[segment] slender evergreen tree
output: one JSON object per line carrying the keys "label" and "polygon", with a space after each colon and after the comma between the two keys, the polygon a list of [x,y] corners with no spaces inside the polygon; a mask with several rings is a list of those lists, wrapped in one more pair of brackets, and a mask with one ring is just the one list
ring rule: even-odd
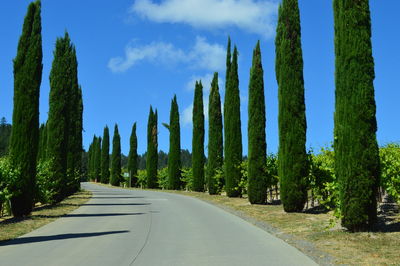
{"label": "slender evergreen tree", "polygon": [[92,142],[89,149],[90,153],[89,168],[89,174],[90,178],[92,181],[96,181],[95,167],[96,155],[96,148],[97,138],[95,134],[92,141]]}
{"label": "slender evergreen tree", "polygon": [[71,43],[68,55],[68,64],[70,69],[69,78],[71,82],[71,87],[69,92],[68,107],[68,144],[67,167],[67,195],[72,194],[79,190],[80,184],[80,176],[82,171],[81,166],[83,148],[82,150],[83,112],[83,104],[81,88],[78,83],[78,64],[75,47]]}
{"label": "slender evergreen tree", "polygon": [[179,112],[176,94],[171,102],[170,120],[169,129],[170,137],[169,142],[168,167],[168,189],[179,190],[181,186],[181,156],[180,133]]}
{"label": "slender evergreen tree", "polygon": [[279,15],[276,39],[276,76],[278,85],[279,113],[279,144],[278,163],[281,191],[281,198],[285,212],[294,212],[302,210],[307,199],[306,180],[308,173],[308,164],[307,155],[305,147],[306,141],[306,122],[304,92],[303,65],[301,42],[300,15],[297,0],[283,0],[279,10]]}
{"label": "slender evergreen tree", "polygon": [[96,183],[101,181],[101,158],[102,154],[101,147],[102,139],[103,138],[100,137],[96,138],[95,147],[94,168],[94,175]]}
{"label": "slender evergreen tree", "polygon": [[147,138],[148,142],[147,151],[146,165],[147,175],[147,188],[158,188],[157,179],[158,154],[158,141],[157,116],[157,109],[154,113],[152,107],[150,107],[150,111],[149,115],[148,124]]}
{"label": "slender evergreen tree", "polygon": [[119,186],[122,178],[121,173],[121,152],[120,137],[117,124],[115,124],[113,140],[113,146],[111,160],[111,185],[115,186]]}
{"label": "slender evergreen tree", "polygon": [[36,176],[36,166],[39,137],[39,94],[42,75],[42,48],[41,25],[41,2],[37,1],[30,4],[23,25],[22,34],[19,40],[17,54],[14,60],[14,101],[12,131],[10,142],[10,155],[11,161],[14,167],[20,169],[20,175],[18,180],[12,189],[14,193],[11,199],[11,206],[13,215],[18,217],[30,214],[32,209],[35,190]]}
{"label": "slender evergreen tree", "polygon": [[253,53],[253,58],[252,67],[250,73],[249,94],[248,117],[248,181],[248,196],[251,204],[264,204],[266,201],[268,180],[267,179],[265,166],[266,162],[266,140],[265,127],[266,121],[263,71],[261,57],[260,42],[258,41]]}
{"label": "slender evergreen tree", "polygon": [[208,153],[207,174],[206,172],[208,190],[210,195],[217,194],[220,188],[218,183],[216,179],[215,180],[216,171],[222,169],[223,161],[223,129],[222,120],[221,103],[218,84],[218,74],[219,73],[215,72],[211,85],[211,89],[209,97],[209,118],[208,141]]}
{"label": "slender evergreen tree", "polygon": [[138,171],[138,159],[137,148],[138,142],[137,144],[136,126],[136,122],[132,125],[132,129],[130,139],[130,149],[128,159],[128,168],[130,179],[130,187],[135,187],[137,186],[138,176],[137,177]]}
{"label": "slender evergreen tree", "polygon": [[193,108],[193,129],[192,150],[193,158],[192,156],[193,179],[193,191],[204,191],[204,184],[205,180],[204,171],[204,163],[205,159],[204,154],[204,118],[203,95],[203,87],[201,81],[196,83],[195,88]]}
{"label": "slender evergreen tree", "polygon": [[48,118],[48,136],[47,157],[52,160],[52,173],[53,171],[52,181],[55,185],[54,189],[55,193],[53,197],[53,201],[60,201],[68,194],[69,188],[69,179],[67,175],[68,165],[68,161],[70,147],[69,140],[72,141],[70,128],[71,114],[70,101],[72,94],[72,89],[74,85],[74,74],[76,70],[76,66],[70,62],[74,49],[67,32],[65,36],[57,39],[54,54],[54,58],[50,75],[49,117]]}
{"label": "slender evergreen tree", "polygon": [[42,123],[39,129],[39,141],[38,154],[37,158],[38,162],[42,161],[46,159],[47,141],[47,128],[45,123]]}
{"label": "slender evergreen tree", "polygon": [[371,32],[371,22],[369,4],[369,0],[352,1],[334,0],[335,40],[336,67],[335,76],[336,90],[334,142],[335,154],[335,172],[339,181],[342,225],[351,231],[361,231],[370,229],[376,220],[377,214],[377,206],[376,197],[380,174],[379,151],[376,138],[377,125],[376,118],[376,108],[373,81],[375,76],[374,69],[374,60],[372,55]]}
{"label": "slender evergreen tree", "polygon": [[88,160],[87,167],[88,171],[87,169],[88,179],[91,181],[93,181],[92,174],[93,170],[92,169],[93,153],[93,142],[89,145],[88,154]]}
{"label": "slender evergreen tree", "polygon": [[[224,130],[225,142],[224,147],[225,153],[224,171],[226,192],[228,197],[237,197],[241,195],[241,191],[239,187],[239,183],[242,177],[240,167],[242,159],[242,140],[241,129],[240,106],[239,86],[238,69],[238,52],[235,45],[231,63],[230,62],[228,70],[228,76],[225,94],[224,109]],[[231,52],[228,50],[228,56]],[[228,41],[228,48],[230,46]]]}
{"label": "slender evergreen tree", "polygon": [[103,137],[101,153],[101,182],[105,184],[108,184],[110,180],[110,169],[109,171],[110,163],[110,148],[109,129],[107,125],[104,129],[103,133]]}

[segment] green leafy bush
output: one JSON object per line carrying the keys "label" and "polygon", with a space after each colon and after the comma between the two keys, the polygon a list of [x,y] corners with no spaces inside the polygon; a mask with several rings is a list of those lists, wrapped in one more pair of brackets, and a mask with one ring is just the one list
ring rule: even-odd
{"label": "green leafy bush", "polygon": [[160,188],[164,189],[168,189],[168,167],[164,167],[163,169],[158,170],[158,184]]}
{"label": "green leafy bush", "polygon": [[142,188],[146,188],[147,186],[147,171],[145,170],[138,170],[138,182],[137,180],[138,187]]}
{"label": "green leafy bush", "polygon": [[380,149],[381,174],[381,185],[387,192],[390,195],[398,202],[400,202],[400,145],[395,143],[390,143]]}
{"label": "green leafy bush", "polygon": [[192,168],[183,168],[182,171],[182,178],[183,186],[187,191],[191,191],[193,188],[193,172]]}
{"label": "green leafy bush", "polygon": [[39,161],[36,168],[37,169],[36,180],[36,189],[35,202],[39,202],[45,204],[50,203],[54,203],[54,197],[57,192],[55,188],[59,187],[60,180],[57,180],[51,177],[55,174],[52,170],[53,161],[50,159],[48,160]]}
{"label": "green leafy bush", "polygon": [[12,166],[8,157],[2,157],[0,160],[0,213],[10,215],[11,211],[10,201],[11,197],[15,196],[16,191],[12,188],[16,186],[20,176],[20,171]]}

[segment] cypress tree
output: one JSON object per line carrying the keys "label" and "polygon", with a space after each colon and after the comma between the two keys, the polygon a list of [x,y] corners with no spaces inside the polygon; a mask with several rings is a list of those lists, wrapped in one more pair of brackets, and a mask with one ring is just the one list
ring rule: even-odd
{"label": "cypress tree", "polygon": [[283,0],[279,10],[279,15],[276,39],[276,76],[278,85],[279,113],[279,137],[278,166],[281,190],[281,198],[285,212],[294,212],[302,210],[307,199],[306,178],[308,174],[308,164],[307,155],[305,147],[306,141],[306,124],[304,91],[303,64],[301,42],[300,15],[297,0]]}
{"label": "cypress tree", "polygon": [[38,154],[37,158],[38,162],[46,159],[47,141],[47,129],[46,124],[42,123],[39,129],[39,141]]}
{"label": "cypress tree", "polygon": [[109,183],[110,176],[110,172],[109,168],[110,164],[109,149],[110,144],[109,135],[109,129],[107,125],[104,129],[103,134],[103,138],[101,152],[101,182],[105,184]]}
{"label": "cypress tree", "polygon": [[218,194],[219,188],[215,178],[217,168],[218,169],[222,169],[223,159],[223,137],[222,133],[223,127],[222,122],[221,103],[218,84],[218,74],[219,73],[215,72],[211,85],[211,89],[209,97],[209,113],[208,146],[208,155],[207,174],[206,172],[208,189],[210,195]]}
{"label": "cypress tree", "polygon": [[[242,160],[242,140],[241,129],[240,104],[238,70],[238,62],[237,64],[238,52],[235,45],[231,63],[230,63],[228,70],[228,76],[225,95],[224,108],[224,130],[225,142],[224,146],[225,154],[224,170],[225,178],[225,188],[228,197],[237,197],[241,195],[239,184],[241,177],[240,165]],[[228,50],[228,55],[231,53]]]}
{"label": "cypress tree", "polygon": [[149,115],[148,124],[147,138],[148,142],[147,151],[146,165],[147,177],[147,188],[157,188],[157,177],[158,155],[158,143],[157,136],[158,132],[157,125],[157,109],[154,113],[152,107],[150,107],[150,111]]}
{"label": "cypress tree", "polygon": [[67,162],[68,194],[72,194],[79,190],[80,184],[81,165],[82,155],[82,146],[83,116],[83,105],[81,88],[78,83],[78,64],[76,54],[76,49],[72,43],[68,55],[68,61],[69,61],[71,86],[69,94],[68,107],[68,126],[69,130],[68,137],[68,151]]}
{"label": "cypress tree", "polygon": [[267,190],[267,184],[265,167],[266,159],[266,141],[265,126],[266,122],[265,111],[265,101],[264,90],[263,71],[261,57],[260,42],[258,41],[253,53],[253,58],[252,67],[250,73],[249,94],[248,119],[248,196],[251,204],[263,204],[266,202]]}
{"label": "cypress tree", "polygon": [[195,88],[193,108],[193,129],[192,150],[193,158],[192,156],[193,179],[193,190],[198,192],[204,191],[204,163],[205,159],[204,154],[204,127],[203,92],[202,93],[203,87],[200,80],[200,82],[196,82]]}
{"label": "cypress tree", "polygon": [[48,118],[48,145],[47,150],[48,158],[52,160],[53,181],[55,185],[55,194],[52,201],[60,201],[67,195],[69,187],[68,188],[69,181],[67,175],[68,165],[68,161],[72,161],[69,153],[70,147],[69,141],[71,133],[70,128],[71,115],[70,108],[70,101],[74,84],[74,71],[76,71],[75,65],[70,62],[73,55],[73,47],[67,32],[63,38],[58,38],[56,42],[56,47],[54,53],[54,58],[50,75],[49,117]]}
{"label": "cypress tree", "polygon": [[88,177],[90,181],[94,180],[92,178],[92,165],[93,149],[93,143],[92,143],[89,145],[88,154],[87,171]]}
{"label": "cypress tree", "polygon": [[19,40],[17,54],[14,60],[14,101],[12,131],[10,141],[10,155],[11,161],[14,167],[20,170],[19,180],[12,189],[15,194],[11,199],[12,214],[17,217],[30,214],[32,209],[35,190],[36,170],[36,166],[39,136],[39,95],[42,76],[42,48],[41,25],[41,2],[37,1],[29,5],[24,22],[21,36]]}
{"label": "cypress tree", "polygon": [[334,139],[335,157],[335,172],[339,181],[342,225],[351,231],[359,231],[368,230],[376,220],[377,214],[377,206],[376,197],[380,174],[379,152],[376,137],[377,126],[376,117],[376,108],[373,81],[375,76],[374,69],[374,60],[372,55],[370,10],[368,0],[352,1],[334,0],[335,42],[336,65],[335,75],[336,91]]}
{"label": "cypress tree", "polygon": [[96,149],[97,137],[94,135],[92,142],[89,149],[90,153],[89,170],[89,174],[90,178],[92,181],[96,181],[95,168],[96,154]]}
{"label": "cypress tree", "polygon": [[136,126],[136,122],[132,125],[132,129],[130,139],[130,149],[128,159],[128,168],[130,179],[130,187],[136,187],[138,179],[137,175],[138,169],[138,163],[137,144]]}
{"label": "cypress tree", "polygon": [[99,137],[97,139],[96,137],[95,148],[94,167],[94,178],[96,182],[100,182],[101,180],[101,157],[102,153],[101,151],[102,139],[103,138]]}
{"label": "cypress tree", "polygon": [[113,140],[113,146],[111,160],[111,185],[115,186],[119,186],[122,178],[121,173],[121,152],[120,137],[117,124],[115,124]]}
{"label": "cypress tree", "polygon": [[170,121],[169,128],[170,138],[170,142],[168,158],[168,188],[171,189],[176,190],[180,189],[181,185],[181,156],[180,133],[179,112],[176,94],[171,102]]}

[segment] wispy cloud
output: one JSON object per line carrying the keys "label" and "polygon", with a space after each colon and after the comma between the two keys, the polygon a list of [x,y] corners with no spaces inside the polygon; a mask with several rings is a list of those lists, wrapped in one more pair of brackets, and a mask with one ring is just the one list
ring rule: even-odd
{"label": "wispy cloud", "polygon": [[[181,122],[183,125],[184,126],[188,126],[186,125],[192,124],[193,112],[193,104],[190,104],[189,106],[184,109],[181,115]],[[203,99],[203,105],[204,111],[205,121],[208,121],[208,112],[209,104],[208,97],[204,96]]]}
{"label": "wispy cloud", "polygon": [[108,63],[109,69],[113,72],[124,72],[135,65],[142,61],[145,61],[158,64],[163,64],[167,65],[181,63],[187,64],[191,67],[197,69],[204,69],[214,71],[224,70],[225,60],[225,49],[222,45],[215,43],[214,44],[208,43],[206,39],[202,37],[197,37],[194,45],[190,50],[186,51],[176,47],[172,43],[159,42],[155,42],[145,45],[138,45],[137,42],[132,42],[127,45],[125,49],[125,56],[111,58]]}
{"label": "wispy cloud", "polygon": [[159,23],[184,23],[196,28],[204,28],[208,29],[223,28],[234,26],[246,31],[260,35],[266,38],[272,37],[274,30],[274,22],[278,8],[278,1],[276,0],[178,0],[164,0],[159,3],[154,2],[151,0],[136,0],[132,6],[130,11],[150,20]]}

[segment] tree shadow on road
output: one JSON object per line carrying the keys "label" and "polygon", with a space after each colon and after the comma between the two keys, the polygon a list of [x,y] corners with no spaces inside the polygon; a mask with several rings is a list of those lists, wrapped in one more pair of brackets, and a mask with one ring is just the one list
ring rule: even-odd
{"label": "tree shadow on road", "polygon": [[80,206],[138,206],[151,205],[151,203],[91,203],[87,204],[83,204]]}
{"label": "tree shadow on road", "polygon": [[23,237],[21,237],[13,240],[0,242],[0,246],[5,246],[16,245],[33,243],[49,241],[60,240],[70,239],[77,238],[93,237],[107,235],[116,234],[127,233],[131,231],[126,230],[123,230],[119,231],[109,231],[105,232],[83,233],[78,233],[62,234],[46,236]]}
{"label": "tree shadow on road", "polygon": [[35,215],[32,217],[51,218],[56,218],[67,217],[65,218],[72,217],[102,217],[121,216],[142,215],[147,213],[97,213],[91,214],[84,213],[80,214],[68,214],[61,216],[42,215]]}

